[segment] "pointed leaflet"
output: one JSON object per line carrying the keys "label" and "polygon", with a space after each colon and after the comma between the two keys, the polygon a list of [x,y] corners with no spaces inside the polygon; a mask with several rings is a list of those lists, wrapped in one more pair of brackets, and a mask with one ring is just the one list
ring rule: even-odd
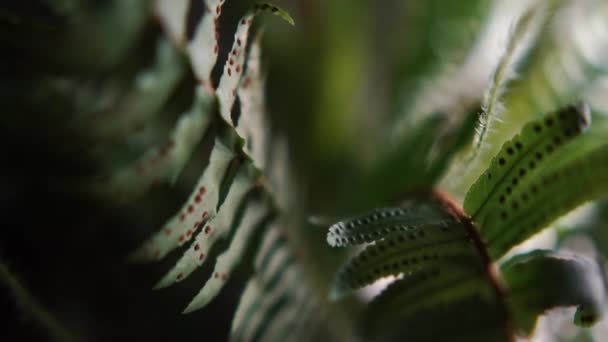
{"label": "pointed leaflet", "polygon": [[132,261],[146,261],[162,259],[169,252],[183,244],[196,234],[200,226],[210,217],[215,217],[221,182],[226,173],[230,162],[234,157],[234,153],[217,139],[210,155],[209,164],[198,182],[189,198],[179,211],[153,236],[140,248],[132,255]]}
{"label": "pointed leaflet", "polygon": [[502,255],[512,247],[526,239],[553,221],[586,201],[598,198],[608,193],[608,146],[605,139],[608,126],[604,123],[604,127],[599,126],[593,127],[587,133],[568,144],[561,150],[556,152],[547,163],[546,167],[531,174],[522,181],[502,203],[493,203],[484,219],[484,224],[487,228],[484,235],[487,240],[490,254],[496,258]]}
{"label": "pointed leaflet", "polygon": [[270,260],[279,260],[275,265],[284,265],[291,264],[291,260],[285,248],[281,248],[284,242],[280,230],[273,226],[265,232],[264,236],[256,254],[254,261],[254,275],[249,281],[242,295],[234,317],[232,322],[231,337],[234,340],[239,334],[248,318],[255,312],[264,291],[279,268],[269,267]]}
{"label": "pointed leaflet", "polygon": [[244,150],[252,159],[256,167],[262,170],[266,170],[266,162],[268,151],[269,136],[270,132],[268,119],[266,115],[265,94],[265,80],[262,74],[261,65],[261,33],[256,36],[252,43],[247,58],[246,69],[242,79],[239,84],[237,91],[241,106],[241,113],[238,121],[234,123],[237,133],[245,139]]}
{"label": "pointed leaflet", "polygon": [[[312,331],[304,331],[296,329],[299,322],[305,322],[307,317],[311,315],[319,315],[320,311],[318,304],[314,299],[315,295],[308,286],[297,286],[290,295],[289,302],[282,306],[279,312],[275,315],[275,319],[270,322],[264,332],[260,334],[260,341],[286,341],[289,335],[301,336],[305,334],[310,335]],[[314,311],[310,309],[316,309]]]}
{"label": "pointed leaflet", "polygon": [[268,231],[255,259],[256,271],[253,279],[251,279],[243,295],[232,324],[231,333],[231,340],[237,341],[248,340],[259,340],[265,333],[274,320],[279,319],[279,315],[294,298],[294,288],[306,286],[303,282],[301,269],[294,263],[294,258],[280,233],[277,226]]}
{"label": "pointed leaflet", "polygon": [[169,35],[178,45],[182,45],[185,41],[187,17],[187,13],[190,6],[190,0],[156,0],[156,12]]}
{"label": "pointed leaflet", "polygon": [[[221,14],[221,10],[225,0],[205,0],[205,12],[195,31],[193,39],[188,44],[187,49],[195,76],[204,87],[212,88],[211,79],[211,73],[216,63],[219,51],[219,43],[218,39],[219,33],[219,18]],[[203,0],[194,0],[198,2]]]}
{"label": "pointed leaflet", "polygon": [[[151,118],[155,116],[165,104],[185,72],[185,68],[178,51],[173,48],[165,38],[161,38],[157,43],[155,62],[153,66],[148,69],[142,71],[135,76],[133,87],[127,93],[121,96],[120,101],[109,109],[96,110],[92,115],[85,118],[87,126],[93,128],[93,134],[105,141],[123,138],[145,126]],[[98,91],[94,94],[99,97]]]}
{"label": "pointed leaflet", "polygon": [[390,275],[402,275],[407,278],[417,274],[425,274],[432,270],[444,272],[468,261],[469,270],[474,273],[483,273],[483,263],[478,251],[470,239],[463,224],[454,221],[450,224],[432,224],[421,227],[415,231],[397,233],[365,248],[365,250],[351,260],[338,272],[330,295],[332,299],[337,299],[357,289],[370,284],[383,277]]}
{"label": "pointed leaflet", "polygon": [[226,281],[240,262],[250,242],[252,234],[264,227],[260,227],[261,221],[268,213],[268,209],[265,204],[254,202],[247,205],[246,211],[227,250],[218,256],[212,276],[196,296],[192,300],[184,311],[184,313],[188,313],[203,307],[213,299],[221,289]]}
{"label": "pointed leaflet", "polygon": [[513,58],[529,30],[538,9],[534,4],[533,8],[529,10],[519,18],[509,39],[505,51],[501,57],[492,77],[490,84],[484,95],[484,99],[482,107],[482,112],[479,117],[478,125],[476,129],[476,134],[474,140],[474,149],[472,153],[471,159],[475,158],[476,151],[482,146],[486,133],[501,110],[500,98],[505,90],[505,86],[513,76]]}
{"label": "pointed leaflet", "polygon": [[[132,197],[142,194],[151,186],[167,180],[175,180],[195,148],[202,138],[210,121],[214,101],[214,96],[202,87],[198,87],[193,107],[179,118],[169,140],[164,146],[150,149],[135,163],[118,171],[110,180],[108,187],[110,192],[121,196]],[[107,191],[104,187],[103,191]]]}
{"label": "pointed leaflet", "polygon": [[497,122],[493,130],[487,133],[484,147],[479,150],[478,157],[466,173],[459,175],[465,187],[479,177],[486,166],[487,161],[497,153],[503,142],[507,140],[532,118],[538,118],[548,112],[567,105],[580,98],[595,80],[605,74],[608,69],[608,61],[604,57],[608,49],[608,3],[601,0],[588,1],[549,1],[544,27],[535,46],[520,64],[517,79],[513,81],[503,98],[505,110],[500,116],[501,123]]}
{"label": "pointed leaflet", "polygon": [[602,318],[606,297],[603,277],[596,262],[583,256],[547,251],[534,251],[524,255],[517,256],[503,264],[501,268],[505,285],[508,293],[508,303],[513,313],[514,321],[517,330],[526,334],[530,334],[535,326],[537,318],[545,312],[556,307],[576,306],[577,310],[574,317],[574,323],[585,327],[593,324]]}
{"label": "pointed leaflet", "polygon": [[420,201],[413,201],[406,204],[402,207],[377,209],[369,213],[353,218],[339,222],[331,226],[327,235],[327,241],[329,245],[336,247],[346,246],[366,243],[381,239],[383,237],[395,235],[410,231],[413,233],[417,233],[422,230],[421,227],[434,225],[436,227],[431,229],[439,230],[454,221],[454,217],[437,203],[432,203]]}
{"label": "pointed leaflet", "polygon": [[482,232],[490,228],[484,224],[484,219],[495,202],[504,203],[506,199],[522,180],[537,169],[542,168],[549,156],[585,129],[590,124],[590,116],[588,107],[584,105],[578,105],[565,108],[542,119],[533,121],[524,126],[522,132],[509,141],[503,144],[501,151],[492,160],[490,166],[469,189],[464,201],[464,209],[480,225]]}
{"label": "pointed leaflet", "polygon": [[201,231],[196,236],[192,244],[177,263],[159,282],[155,288],[161,288],[169,286],[175,282],[183,280],[192,273],[195,269],[203,264],[213,244],[219,239],[224,239],[230,232],[233,227],[238,207],[243,203],[244,198],[247,193],[253,186],[252,182],[247,174],[247,168],[242,165],[230,187],[228,194],[224,202],[218,211],[217,215],[209,220]]}
{"label": "pointed leaflet", "polygon": [[226,122],[234,126],[235,124],[231,118],[231,111],[237,95],[237,89],[243,70],[245,59],[245,51],[249,33],[253,18],[258,14],[264,11],[270,12],[282,18],[289,23],[293,25],[293,20],[287,13],[275,6],[267,4],[258,4],[241,19],[236,31],[233,45],[229,53],[228,59],[224,67],[222,76],[221,76],[217,90],[217,94],[220,106],[220,113]]}

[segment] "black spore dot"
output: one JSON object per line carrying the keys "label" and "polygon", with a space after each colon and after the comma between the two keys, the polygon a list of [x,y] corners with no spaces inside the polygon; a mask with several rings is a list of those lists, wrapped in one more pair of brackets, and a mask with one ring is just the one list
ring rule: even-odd
{"label": "black spore dot", "polygon": [[505,166],[506,160],[504,158],[500,158],[499,161],[499,165],[503,166],[504,164]]}

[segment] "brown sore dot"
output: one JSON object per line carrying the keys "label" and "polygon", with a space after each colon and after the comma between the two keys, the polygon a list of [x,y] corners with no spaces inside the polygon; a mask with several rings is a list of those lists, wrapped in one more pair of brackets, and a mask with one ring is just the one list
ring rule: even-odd
{"label": "brown sore dot", "polygon": [[183,212],[180,216],[179,220],[182,222],[185,220],[185,215]]}
{"label": "brown sore dot", "polygon": [[200,246],[197,242],[194,247],[194,250],[197,251],[200,249]]}
{"label": "brown sore dot", "polygon": [[211,226],[207,225],[204,230],[205,235],[206,234],[210,234],[212,230]]}
{"label": "brown sore dot", "polygon": [[192,213],[194,209],[193,205],[189,205],[188,208],[188,213]]}
{"label": "brown sore dot", "polygon": [[199,261],[202,261],[204,259],[205,255],[204,253],[201,253],[199,257]]}
{"label": "brown sore dot", "polygon": [[201,201],[201,197],[200,195],[196,195],[194,199],[195,203],[200,203]]}
{"label": "brown sore dot", "polygon": [[183,279],[183,273],[180,273],[178,274],[176,279],[179,281]]}

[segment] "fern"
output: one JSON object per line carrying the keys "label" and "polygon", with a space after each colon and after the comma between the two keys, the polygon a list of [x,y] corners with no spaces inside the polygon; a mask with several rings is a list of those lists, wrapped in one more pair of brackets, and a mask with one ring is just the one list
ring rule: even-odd
{"label": "fern", "polygon": [[[608,192],[608,120],[600,97],[605,87],[608,6],[600,0],[530,2],[515,22],[501,55],[477,75],[469,75],[481,53],[466,53],[468,47],[483,48],[482,39],[493,34],[481,20],[492,1],[478,0],[447,4],[436,2],[403,5],[418,15],[408,35],[387,31],[388,41],[405,40],[407,58],[392,63],[394,80],[403,94],[388,132],[370,132],[348,142],[354,122],[335,108],[378,100],[365,98],[355,103],[349,96],[358,85],[343,71],[365,67],[365,58],[350,56],[365,31],[351,29],[342,43],[338,28],[353,18],[362,19],[368,5],[352,4],[355,15],[332,22],[326,43],[331,47],[320,68],[326,71],[313,87],[330,91],[320,97],[322,121],[297,128],[313,139],[329,135],[337,139],[313,154],[318,160],[342,152],[346,161],[363,144],[374,158],[359,157],[334,169],[338,184],[293,181],[311,170],[293,170],[285,136],[272,127],[265,98],[266,77],[262,63],[262,31],[253,32],[255,17],[270,12],[293,26],[294,20],[283,10],[271,4],[256,4],[235,22],[230,48],[224,52],[224,0],[158,0],[152,3],[115,1],[99,10],[84,1],[48,1],[48,12],[61,21],[20,19],[18,10],[0,8],[0,25],[17,29],[15,36],[0,33],[9,46],[36,54],[43,50],[14,37],[31,34],[59,47],[82,44],[82,48],[50,54],[49,65],[70,64],[64,72],[46,72],[32,79],[12,77],[8,83],[27,87],[20,109],[49,108],[49,119],[83,142],[79,151],[97,162],[101,171],[88,187],[103,199],[120,204],[141,200],[154,186],[179,183],[191,161],[204,169],[184,202],[128,259],[137,263],[157,262],[175,256],[174,264],[156,283],[155,290],[192,280],[194,273],[206,268],[211,274],[182,311],[188,314],[209,305],[242,270],[247,277],[230,329],[231,341],[348,340],[455,340],[508,341],[534,334],[538,319],[554,308],[576,307],[573,323],[586,329],[601,321],[606,307],[606,282],[601,258],[587,258],[558,243],[551,250],[513,248],[558,225],[553,223],[582,204],[602,199]],[[0,275],[53,335],[64,334],[49,314],[37,307],[0,264]],[[603,222],[593,222],[593,227],[574,231],[555,229],[560,243],[567,235],[590,235],[601,249]],[[324,209],[310,225],[304,221],[312,207]],[[29,119],[6,119],[13,127],[30,127]],[[304,200],[309,186],[327,197]],[[129,49],[143,48],[149,59],[130,54]],[[363,79],[381,80],[372,66]],[[91,40],[100,43],[99,57],[91,54]],[[474,81],[489,76],[485,93]],[[159,29],[145,22],[152,15],[158,19]],[[336,13],[341,7],[333,3],[324,8]],[[304,159],[294,165],[318,166]],[[333,224],[324,217],[346,217]],[[383,48],[373,55],[387,57]],[[324,128],[309,131],[316,123]],[[123,36],[109,34],[123,29]],[[22,92],[19,86],[8,95]]]}

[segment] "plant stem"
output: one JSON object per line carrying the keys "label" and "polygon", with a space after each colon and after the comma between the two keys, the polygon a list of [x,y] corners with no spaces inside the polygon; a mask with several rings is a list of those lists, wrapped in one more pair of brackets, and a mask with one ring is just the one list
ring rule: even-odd
{"label": "plant stem", "polygon": [[35,299],[23,285],[16,276],[11,273],[6,265],[0,260],[0,284],[4,284],[14,296],[16,301],[21,308],[38,322],[48,333],[54,341],[75,341],[74,336],[60,325],[58,321],[53,317],[51,313],[44,309]]}

